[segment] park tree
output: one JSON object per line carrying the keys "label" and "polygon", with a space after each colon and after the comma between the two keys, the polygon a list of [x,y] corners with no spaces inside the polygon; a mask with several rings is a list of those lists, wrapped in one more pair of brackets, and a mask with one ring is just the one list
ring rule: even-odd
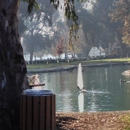
{"label": "park tree", "polygon": [[[80,2],[76,2],[76,9],[77,7],[76,14],[77,14],[79,18],[78,22],[80,26],[81,25],[85,36],[86,38],[86,43],[91,45],[91,46],[95,45],[96,41],[95,41],[97,33],[97,29],[99,32],[99,29],[97,25],[97,19],[95,19],[91,11],[88,11],[87,5],[86,4],[88,3],[84,2],[83,4]],[[93,2],[90,4],[94,5],[95,1],[93,4]]]}
{"label": "park tree", "polygon": [[[29,16],[25,16],[27,15],[27,12],[24,12],[25,9],[25,7],[23,7],[27,4],[22,4],[20,12],[20,16],[22,16],[22,20],[25,26],[26,26],[26,31],[25,29],[22,35],[23,39],[24,42],[22,44],[25,49],[26,47],[26,53],[27,51],[30,55],[30,62],[31,64],[33,60],[33,56],[34,52],[38,51],[42,51],[40,50],[45,49],[45,46],[50,46],[51,42],[49,41],[50,37],[53,37],[54,32],[53,34],[52,22],[52,18],[54,11],[55,13],[54,8],[50,3],[49,1],[45,1],[37,0],[38,3],[40,7],[40,9],[32,12]],[[24,8],[24,10],[22,10],[23,8]]]}
{"label": "park tree", "polygon": [[[113,38],[109,30],[108,23],[110,24],[109,12],[110,12],[109,8],[112,3],[112,0],[111,1],[101,0],[92,0],[91,5],[91,7],[87,7],[87,2],[80,3],[82,2],[76,2],[76,14],[77,14],[79,18],[78,20],[78,24],[81,25],[82,29],[83,30],[86,42],[86,51],[84,48],[84,52],[86,52],[86,56],[87,55],[89,51],[92,46],[101,46],[99,45],[106,47],[110,39],[112,41]],[[105,13],[101,13],[105,11],[103,10],[107,11]],[[109,22],[106,21],[109,20]],[[111,35],[112,38],[110,38]],[[105,36],[104,34],[105,32]],[[79,38],[79,35],[78,36]],[[109,39],[108,37],[109,36]]]}
{"label": "park tree", "polygon": [[56,59],[57,53],[56,48],[54,44],[52,44],[51,47],[51,52],[55,57]]}
{"label": "park tree", "polygon": [[119,21],[122,22],[122,26],[123,25],[121,29],[120,27],[121,32],[123,36],[122,37],[122,41],[127,44],[130,44],[130,29],[129,31],[130,25],[130,8],[129,10],[130,5],[130,1],[128,0],[121,0],[114,2],[113,10],[111,11],[113,11],[110,16],[111,16],[112,20],[112,21],[117,22]]}
{"label": "park tree", "polygon": [[24,50],[25,53],[26,51],[27,55],[29,52],[30,56],[30,63],[32,63],[34,54],[35,51],[35,53],[39,51],[40,51],[45,48],[44,45],[44,40],[45,40],[41,34],[38,33],[34,35],[29,35],[29,34],[24,36],[22,45]]}
{"label": "park tree", "polygon": [[18,19],[17,15],[20,2],[19,0],[0,0],[0,49],[0,67],[1,65],[0,72],[0,129],[3,130],[12,130],[17,126],[19,125],[20,117],[20,97],[22,90],[28,88],[27,75],[27,71],[26,66],[23,55],[23,50],[20,41],[20,37],[18,31]]}
{"label": "park tree", "polygon": [[57,54],[59,57],[60,58],[62,57],[60,57],[62,53],[64,53],[64,46],[63,39],[60,39],[56,45],[56,50]]}
{"label": "park tree", "polygon": [[98,39],[98,44],[99,44],[107,48],[108,48],[109,44],[110,43],[114,43],[115,41],[115,36],[118,36],[114,34],[116,33],[116,28],[117,27],[115,23],[111,22],[111,19],[109,15],[111,11],[112,3],[113,5],[114,0],[108,0],[110,1],[104,0],[96,0],[96,3],[94,4],[93,13],[94,17],[97,19],[97,23],[100,27],[100,33],[98,33],[98,36],[97,41]]}
{"label": "park tree", "polygon": [[[122,44],[122,35],[121,31],[122,23],[121,21],[113,22],[111,19],[111,15],[110,15],[113,9],[114,11],[115,7],[114,5],[113,7],[114,1],[115,0],[96,0],[96,3],[94,4],[93,13],[94,17],[97,19],[97,23],[99,24],[101,28],[100,29],[100,33],[98,33],[98,37],[96,38],[99,43],[100,44],[105,48],[109,48],[109,44],[114,47],[115,45],[119,47],[119,46],[122,47],[118,50],[118,54],[120,54],[122,56],[126,56],[127,52],[126,49],[126,45],[124,44]],[[121,9],[120,6],[119,9]],[[117,13],[119,11],[118,9]],[[115,14],[114,15],[115,17]]]}

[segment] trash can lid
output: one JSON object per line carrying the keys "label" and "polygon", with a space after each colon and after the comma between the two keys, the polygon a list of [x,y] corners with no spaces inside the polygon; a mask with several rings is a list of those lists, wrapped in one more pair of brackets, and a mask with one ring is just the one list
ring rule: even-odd
{"label": "trash can lid", "polygon": [[42,90],[30,89],[26,89],[28,90],[24,90],[22,94],[23,95],[34,96],[38,96],[51,95],[53,94],[52,91],[48,90]]}

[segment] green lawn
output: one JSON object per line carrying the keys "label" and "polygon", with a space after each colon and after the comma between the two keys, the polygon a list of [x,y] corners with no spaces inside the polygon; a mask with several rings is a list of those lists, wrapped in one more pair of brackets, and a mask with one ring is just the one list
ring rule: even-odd
{"label": "green lawn", "polygon": [[[27,65],[27,68],[30,69],[35,69],[46,68],[55,67],[69,65],[76,65],[80,62],[78,61],[70,61],[72,62],[67,63],[69,62],[54,63],[50,63],[46,64],[47,63],[39,64]],[[116,58],[114,59],[106,59],[92,60],[85,60],[81,61],[82,65],[91,64],[103,63],[118,62],[130,62],[130,58]]]}

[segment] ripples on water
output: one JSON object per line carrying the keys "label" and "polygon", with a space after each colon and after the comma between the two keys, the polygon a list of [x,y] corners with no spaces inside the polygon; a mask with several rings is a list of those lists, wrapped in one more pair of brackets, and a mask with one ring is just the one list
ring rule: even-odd
{"label": "ripples on water", "polygon": [[[130,66],[116,66],[112,67],[101,67],[92,69],[87,67],[83,73],[84,83],[85,89],[87,89],[87,93],[83,94],[79,93],[79,92],[76,86],[77,75],[77,71],[71,72],[66,72],[48,73],[40,74],[40,79],[42,83],[46,83],[43,89],[48,89],[53,91],[56,95],[56,110],[65,112],[72,111],[78,112],[89,111],[109,111],[126,110],[130,109],[130,84],[121,84],[119,83],[119,79],[127,79],[121,75],[122,72],[128,69],[129,69]],[[130,81],[130,78],[126,78],[129,79]]]}

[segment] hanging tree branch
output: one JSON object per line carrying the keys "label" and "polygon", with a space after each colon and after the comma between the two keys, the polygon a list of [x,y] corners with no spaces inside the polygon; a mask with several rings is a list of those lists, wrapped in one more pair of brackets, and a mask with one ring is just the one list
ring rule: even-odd
{"label": "hanging tree branch", "polygon": [[76,41],[76,33],[79,27],[78,26],[78,22],[77,24],[78,20],[78,17],[75,11],[75,9],[74,0],[63,0],[61,6],[59,1],[59,0],[50,0],[50,1],[54,6],[56,8],[56,10],[59,6],[63,8],[61,9],[64,9],[64,14],[67,19],[71,22],[71,25],[69,27],[69,44],[72,49],[73,47],[73,41],[72,43],[73,37]]}

